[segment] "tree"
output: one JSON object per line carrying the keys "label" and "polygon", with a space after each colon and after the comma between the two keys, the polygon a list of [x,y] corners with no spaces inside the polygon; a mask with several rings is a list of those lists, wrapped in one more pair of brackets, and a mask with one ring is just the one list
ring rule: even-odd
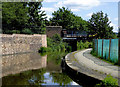
{"label": "tree", "polygon": [[67,8],[67,9],[64,7],[60,8],[58,9],[60,10],[54,11],[52,14],[53,16],[54,17],[49,20],[52,22],[52,25],[62,26],[63,28],[64,30],[64,28],[67,29],[81,30],[85,30],[86,28],[85,29],[86,25],[86,23],[84,22],[87,22],[80,17],[75,15],[75,13],[74,15],[72,11]]}
{"label": "tree", "polygon": [[16,32],[20,33],[21,30],[22,32],[22,26],[25,26],[28,20],[28,15],[25,13],[28,13],[27,9],[29,8],[25,6],[25,3],[21,2],[3,2],[2,5],[2,22],[3,28],[2,26],[3,30],[3,33],[10,33],[14,32],[18,33]]}
{"label": "tree", "polygon": [[29,26],[30,26],[34,27],[30,30],[33,30],[31,31],[38,34],[45,33],[46,28],[44,27],[46,27],[45,22],[46,18],[46,14],[44,12],[46,11],[41,11],[42,4],[40,3],[42,2],[30,2],[29,1],[28,6],[29,18],[30,16],[29,21]]}
{"label": "tree", "polygon": [[110,22],[111,23],[108,18],[108,15],[107,14],[103,15],[105,14],[101,11],[102,12],[98,12],[95,14],[94,12],[91,18],[90,20],[89,18],[88,25],[89,30],[88,28],[89,31],[89,34],[93,34],[91,35],[96,34],[98,35],[95,37],[103,39],[104,38],[113,38],[114,36],[114,34],[112,30],[113,30],[113,27],[110,26]]}
{"label": "tree", "polygon": [[45,19],[46,19],[44,11],[41,11],[42,4],[40,3],[42,2],[3,2],[2,7],[2,17],[3,33],[19,33],[32,34],[36,33],[37,34],[45,33]]}

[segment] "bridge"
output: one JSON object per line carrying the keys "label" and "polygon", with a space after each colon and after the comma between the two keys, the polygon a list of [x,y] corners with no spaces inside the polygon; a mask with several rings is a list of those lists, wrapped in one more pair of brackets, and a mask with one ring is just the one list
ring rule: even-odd
{"label": "bridge", "polygon": [[63,41],[68,43],[72,48],[72,51],[76,51],[77,49],[77,41],[83,40],[82,41],[88,40],[87,39],[87,33],[84,31],[80,31],[76,30],[78,31],[71,30],[67,30],[67,32],[64,28],[62,31],[62,33]]}
{"label": "bridge", "polygon": [[77,41],[82,41],[80,40],[85,41],[87,41],[85,40],[90,41],[94,38],[92,37],[96,37],[97,34],[91,35],[86,32],[87,31],[73,30],[69,30],[63,29],[62,31],[62,35],[61,36],[63,37],[63,41],[68,43],[72,48],[72,51],[76,51],[77,49]]}

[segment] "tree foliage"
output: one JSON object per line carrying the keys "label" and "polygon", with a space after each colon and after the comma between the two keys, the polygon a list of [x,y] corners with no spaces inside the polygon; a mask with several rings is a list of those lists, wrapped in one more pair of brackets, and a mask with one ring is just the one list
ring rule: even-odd
{"label": "tree foliage", "polygon": [[28,13],[27,9],[28,9],[23,2],[3,2],[2,5],[2,21],[3,29],[3,33],[10,33],[14,31],[14,32],[17,31],[15,32],[20,32],[22,28],[22,26],[25,26],[28,20],[28,15],[25,13]]}
{"label": "tree foliage", "polygon": [[40,34],[38,33],[45,33],[45,25],[46,27],[45,22],[46,16],[45,18],[46,14],[44,12],[46,11],[41,11],[42,4],[39,2],[30,2],[27,4],[29,8],[28,7],[29,18],[30,16],[29,21],[28,25],[30,26],[33,26],[32,30],[31,28],[32,32]]}
{"label": "tree foliage", "polygon": [[110,26],[110,22],[111,23],[108,18],[108,15],[107,14],[103,15],[105,14],[101,11],[102,12],[93,13],[92,18],[91,16],[91,20],[90,18],[88,22],[89,33],[93,35],[93,34],[97,34],[97,38],[102,38],[100,39],[107,38],[113,38],[115,35],[112,30],[113,30],[113,27]]}
{"label": "tree foliage", "polygon": [[3,2],[2,5],[2,21],[3,29],[3,33],[20,33],[31,34],[38,33],[36,34],[45,33],[45,19],[46,19],[44,11],[41,11],[42,4],[40,3],[42,2]]}
{"label": "tree foliage", "polygon": [[82,30],[86,30],[87,28],[86,29],[86,24],[87,22],[80,17],[75,15],[74,13],[73,15],[73,12],[67,8],[67,10],[65,7],[61,7],[63,8],[59,8],[56,12],[55,10],[52,14],[53,16],[54,17],[50,19],[50,21],[51,23],[49,24],[53,25],[62,26],[63,28],[64,30],[64,28],[67,29]]}

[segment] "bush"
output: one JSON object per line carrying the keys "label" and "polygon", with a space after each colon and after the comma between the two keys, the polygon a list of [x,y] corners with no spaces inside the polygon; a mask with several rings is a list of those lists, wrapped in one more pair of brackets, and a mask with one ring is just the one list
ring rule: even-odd
{"label": "bush", "polygon": [[20,34],[20,31],[18,30],[12,30],[12,33],[16,34]]}
{"label": "bush", "polygon": [[32,34],[32,31],[29,29],[25,28],[26,29],[22,30],[22,33],[25,34]]}
{"label": "bush", "polygon": [[80,41],[81,42],[77,42],[77,49],[79,50],[87,48],[91,48],[93,44],[91,43],[93,42],[87,42],[89,41],[84,42]]}
{"label": "bush", "polygon": [[72,50],[71,46],[67,46],[66,51],[71,52]]}
{"label": "bush", "polygon": [[107,76],[103,81],[104,85],[109,86],[118,86],[118,80],[114,78],[111,76]]}
{"label": "bush", "polygon": [[39,51],[40,52],[62,52],[69,51],[70,52],[72,50],[70,46],[68,46],[68,44],[62,41],[62,37],[61,39],[60,35],[56,34],[51,38],[47,38],[47,48],[41,47]]}
{"label": "bush", "polygon": [[62,39],[59,34],[55,34],[52,38],[53,41],[57,43],[59,43],[63,40]]}
{"label": "bush", "polygon": [[40,53],[47,52],[47,48],[45,47],[41,47],[39,51]]}
{"label": "bush", "polygon": [[109,75],[100,83],[98,85],[97,83],[95,87],[118,87],[118,80]]}

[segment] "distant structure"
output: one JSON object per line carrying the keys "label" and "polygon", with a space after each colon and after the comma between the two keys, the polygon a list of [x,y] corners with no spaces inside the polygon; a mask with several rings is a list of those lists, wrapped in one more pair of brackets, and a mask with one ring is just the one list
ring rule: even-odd
{"label": "distant structure", "polygon": [[120,37],[120,0],[118,3],[118,27],[119,25],[118,30],[118,37]]}
{"label": "distant structure", "polygon": [[51,37],[56,34],[59,34],[61,37],[62,26],[46,26],[46,33],[47,37]]}
{"label": "distant structure", "polygon": [[74,30],[68,29],[62,29],[62,26],[46,26],[46,33],[47,37],[51,37],[56,34],[58,34],[64,39],[62,40],[66,39],[70,39],[73,38],[71,39],[84,40],[91,40],[96,37],[97,34],[92,35],[87,33],[86,31],[76,30],[72,29]]}
{"label": "distant structure", "polygon": [[69,30],[63,29],[62,32],[62,36],[65,37],[83,37],[81,38],[86,37],[87,37],[87,32],[86,31],[74,30]]}

